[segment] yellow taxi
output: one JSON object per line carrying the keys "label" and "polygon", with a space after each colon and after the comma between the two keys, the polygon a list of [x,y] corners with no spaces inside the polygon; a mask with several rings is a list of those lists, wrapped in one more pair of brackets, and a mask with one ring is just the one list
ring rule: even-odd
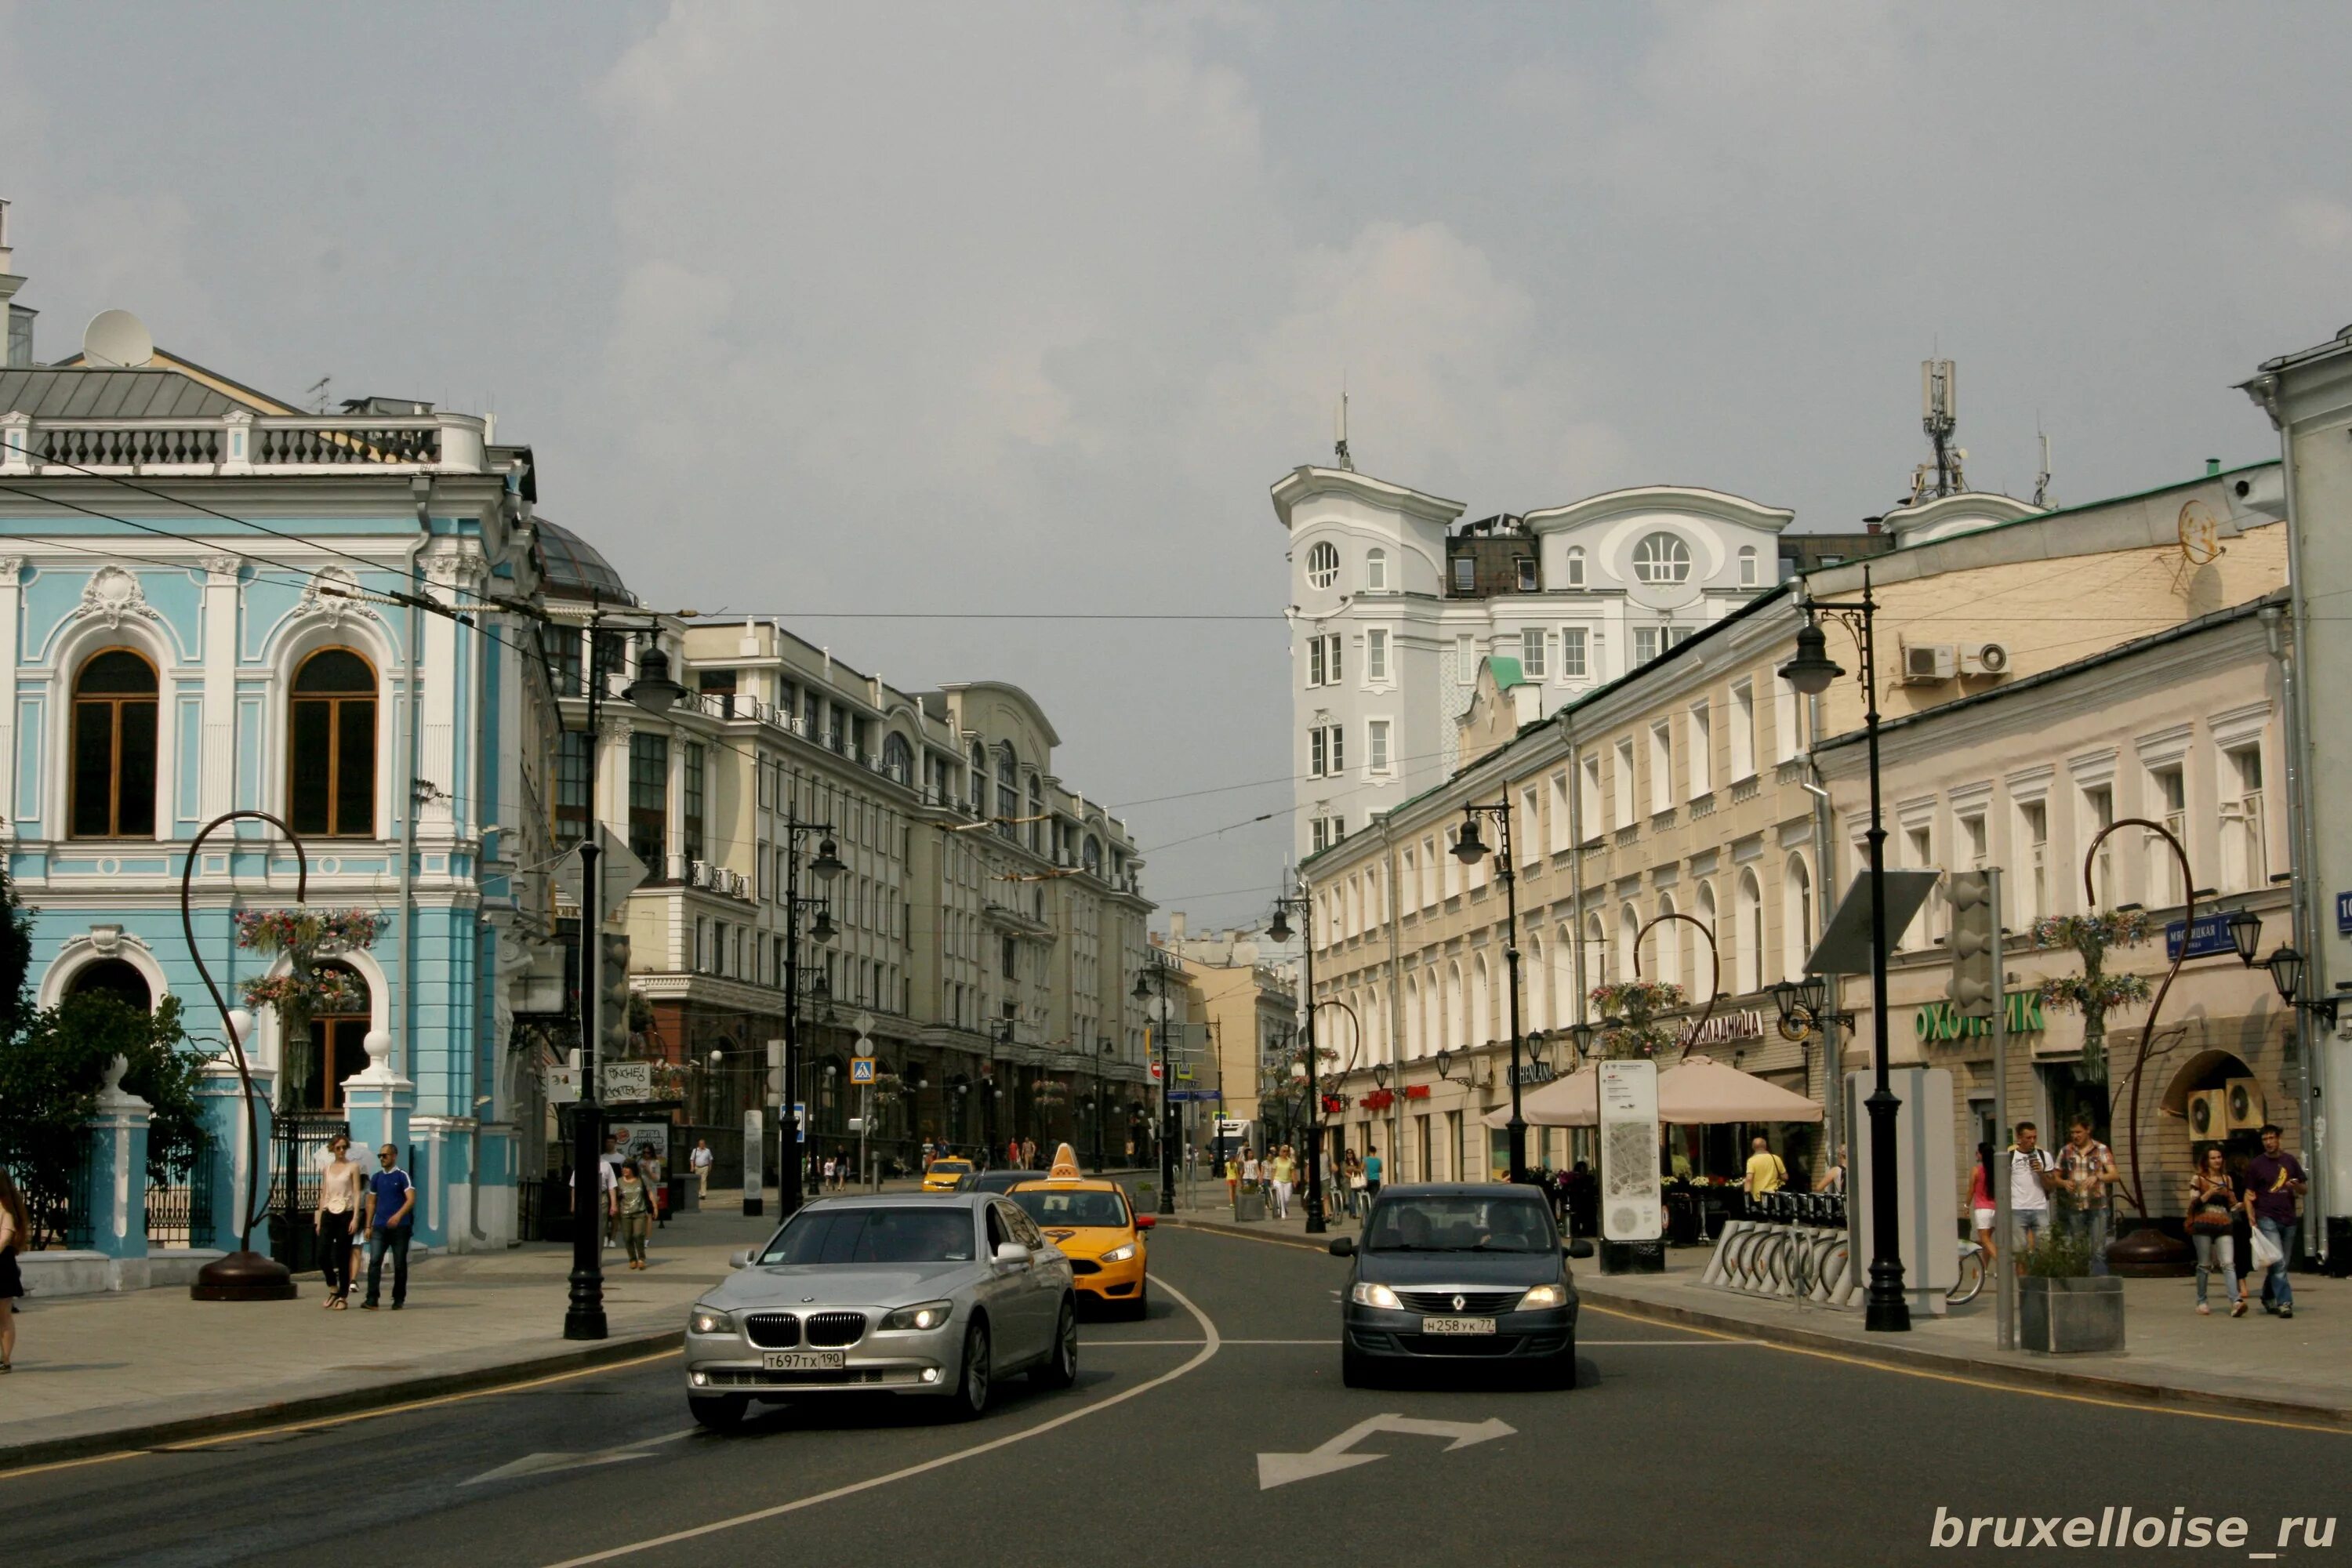
{"label": "yellow taxi", "polygon": [[957,1190],[964,1178],[971,1173],[974,1167],[968,1159],[941,1157],[934,1160],[922,1177],[921,1190],[928,1193],[951,1192]]}
{"label": "yellow taxi", "polygon": [[1152,1215],[1135,1213],[1125,1191],[1110,1181],[1082,1177],[1070,1145],[1063,1144],[1046,1177],[1013,1187],[1009,1195],[1070,1260],[1076,1291],[1138,1319],[1148,1313],[1147,1262],[1144,1233],[1155,1224]]}

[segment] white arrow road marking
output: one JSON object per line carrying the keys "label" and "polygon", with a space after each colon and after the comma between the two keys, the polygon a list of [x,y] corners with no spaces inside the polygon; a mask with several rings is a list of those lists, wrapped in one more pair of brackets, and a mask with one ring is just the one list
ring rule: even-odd
{"label": "white arrow road marking", "polygon": [[1516,1428],[1495,1417],[1477,1424],[1412,1418],[1391,1412],[1370,1417],[1307,1453],[1258,1453],[1261,1490],[1295,1481],[1332,1473],[1387,1456],[1349,1452],[1354,1444],[1379,1431],[1451,1438],[1444,1452],[1516,1434]]}
{"label": "white arrow road marking", "polygon": [[698,1428],[688,1428],[603,1450],[582,1453],[556,1452],[537,1452],[471,1478],[461,1485],[468,1486],[488,1481],[607,1465],[644,1458],[651,1447],[691,1435]]}

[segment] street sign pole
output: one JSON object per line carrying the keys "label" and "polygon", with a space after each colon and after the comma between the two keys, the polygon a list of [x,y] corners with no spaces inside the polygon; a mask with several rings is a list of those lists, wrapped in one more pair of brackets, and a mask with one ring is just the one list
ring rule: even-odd
{"label": "street sign pole", "polygon": [[[2001,873],[1998,868],[1987,868],[1987,900],[1992,913],[1990,934],[1993,999],[1990,1025],[1996,1142],[2005,1151],[2009,1135],[2007,1085],[2007,984],[2001,938]],[[2005,1155],[1995,1163],[2000,1173],[1995,1184],[1995,1253],[2000,1261],[1986,1260],[1995,1270],[1997,1347],[2003,1351],[2015,1349],[2016,1280],[2011,1260],[2004,1255],[2012,1246],[2012,1175],[2010,1158]]]}

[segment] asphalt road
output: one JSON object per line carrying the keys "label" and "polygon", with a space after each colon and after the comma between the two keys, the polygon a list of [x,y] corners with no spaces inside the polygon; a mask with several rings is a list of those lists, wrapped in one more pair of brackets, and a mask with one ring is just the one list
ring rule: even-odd
{"label": "asphalt road", "polygon": [[[1346,1265],[1295,1245],[1174,1229],[1153,1239],[1154,1309],[1148,1321],[1087,1323],[1077,1387],[1051,1394],[1008,1384],[989,1416],[971,1426],[937,1424],[916,1404],[820,1404],[776,1410],[722,1437],[692,1428],[672,1358],[404,1411],[0,1478],[0,1561],[8,1564],[460,1563],[471,1568],[606,1561],[649,1567],[734,1562],[872,1565],[1256,1563],[1386,1564],[1900,1563],[2000,1557],[1988,1526],[1976,1552],[1931,1548],[1937,1511],[2063,1520],[2127,1504],[2137,1515],[2244,1517],[2252,1534],[2239,1549],[2129,1551],[2131,1561],[2241,1562],[2273,1550],[2280,1518],[2336,1512],[2352,1479],[2352,1435],[2149,1411],[1977,1385],[1586,1312],[1582,1379],[1572,1394],[1498,1386],[1351,1392],[1339,1386],[1335,1299]],[[1259,1454],[1308,1454],[1370,1420],[1460,1424],[1482,1440],[1449,1449],[1449,1429],[1368,1429],[1346,1452],[1382,1457],[1265,1488]],[[2341,1530],[2331,1549],[2290,1545],[2280,1562],[2352,1555]]]}

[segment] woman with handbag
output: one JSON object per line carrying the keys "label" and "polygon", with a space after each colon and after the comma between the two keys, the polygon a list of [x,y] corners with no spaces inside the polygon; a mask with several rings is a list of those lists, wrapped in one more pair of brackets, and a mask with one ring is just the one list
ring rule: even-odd
{"label": "woman with handbag", "polygon": [[2191,1177],[2186,1226],[2196,1254],[2197,1313],[2209,1316],[2208,1284],[2209,1275],[2219,1268],[2234,1318],[2243,1316],[2248,1308],[2236,1270],[2232,1230],[2237,1194],[2220,1144],[2207,1145]]}

